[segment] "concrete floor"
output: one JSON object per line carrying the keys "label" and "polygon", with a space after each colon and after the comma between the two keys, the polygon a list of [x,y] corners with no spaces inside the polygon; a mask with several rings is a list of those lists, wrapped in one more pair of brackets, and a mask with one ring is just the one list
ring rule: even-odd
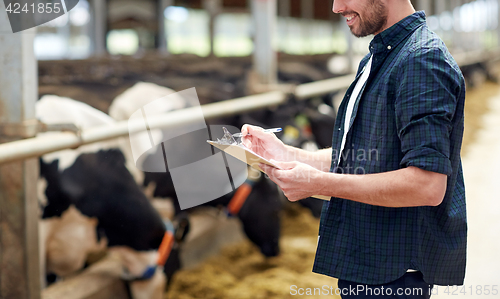
{"label": "concrete floor", "polygon": [[[463,159],[464,174],[467,200],[468,229],[468,248],[466,277],[464,287],[438,287],[432,297],[436,299],[455,298],[500,298],[500,192],[496,189],[500,187],[500,94],[495,97],[489,99],[490,111],[483,118],[482,129],[478,131],[475,142],[471,145]],[[493,289],[497,290],[495,296]],[[485,294],[489,291],[489,295]]]}

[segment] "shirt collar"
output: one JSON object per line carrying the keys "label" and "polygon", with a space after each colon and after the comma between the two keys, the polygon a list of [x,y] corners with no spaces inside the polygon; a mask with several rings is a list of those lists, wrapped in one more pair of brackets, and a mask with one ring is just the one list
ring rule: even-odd
{"label": "shirt collar", "polygon": [[378,34],[374,37],[370,43],[370,51],[372,55],[379,53],[386,50],[390,50],[396,47],[400,42],[404,40],[407,35],[415,30],[426,22],[425,14],[424,11],[418,11],[406,17],[395,24],[389,28]]}

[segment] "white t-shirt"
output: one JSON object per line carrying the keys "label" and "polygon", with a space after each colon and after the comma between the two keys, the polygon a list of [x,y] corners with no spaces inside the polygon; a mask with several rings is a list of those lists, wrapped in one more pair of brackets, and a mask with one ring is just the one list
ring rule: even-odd
{"label": "white t-shirt", "polygon": [[347,106],[345,119],[344,126],[344,132],[343,136],[337,164],[339,164],[342,153],[345,146],[346,138],[348,132],[350,128],[350,124],[353,111],[356,100],[358,96],[366,82],[369,76],[371,70],[372,60],[372,55],[369,60],[365,67],[361,76],[357,82],[355,87],[351,95]]}

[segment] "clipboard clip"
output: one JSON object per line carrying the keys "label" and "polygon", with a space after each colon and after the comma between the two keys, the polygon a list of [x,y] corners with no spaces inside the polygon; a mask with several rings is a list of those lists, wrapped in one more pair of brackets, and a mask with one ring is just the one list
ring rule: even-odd
{"label": "clipboard clip", "polygon": [[217,139],[218,143],[226,145],[238,145],[238,143],[233,136],[226,128],[227,127],[222,127],[224,134],[222,138],[223,139]]}

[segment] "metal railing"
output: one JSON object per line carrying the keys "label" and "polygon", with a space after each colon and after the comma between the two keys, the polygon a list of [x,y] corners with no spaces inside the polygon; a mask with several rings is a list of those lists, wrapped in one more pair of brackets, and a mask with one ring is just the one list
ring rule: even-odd
{"label": "metal railing", "polygon": [[[0,164],[13,161],[34,157],[61,150],[77,148],[82,145],[117,138],[141,131],[144,127],[144,123],[140,120],[134,121],[121,121],[111,125],[92,127],[81,131],[77,134],[69,132],[61,132],[0,144]],[[214,118],[234,115],[283,104],[287,101],[289,94],[281,91],[273,91],[265,93],[209,104],[201,106],[204,117],[208,120]],[[295,88],[294,95],[301,100],[347,88],[352,81],[353,75],[339,77],[300,85]],[[191,123],[197,120],[197,114],[192,112],[199,107],[192,107],[153,116],[148,119],[150,129],[165,128]]]}

